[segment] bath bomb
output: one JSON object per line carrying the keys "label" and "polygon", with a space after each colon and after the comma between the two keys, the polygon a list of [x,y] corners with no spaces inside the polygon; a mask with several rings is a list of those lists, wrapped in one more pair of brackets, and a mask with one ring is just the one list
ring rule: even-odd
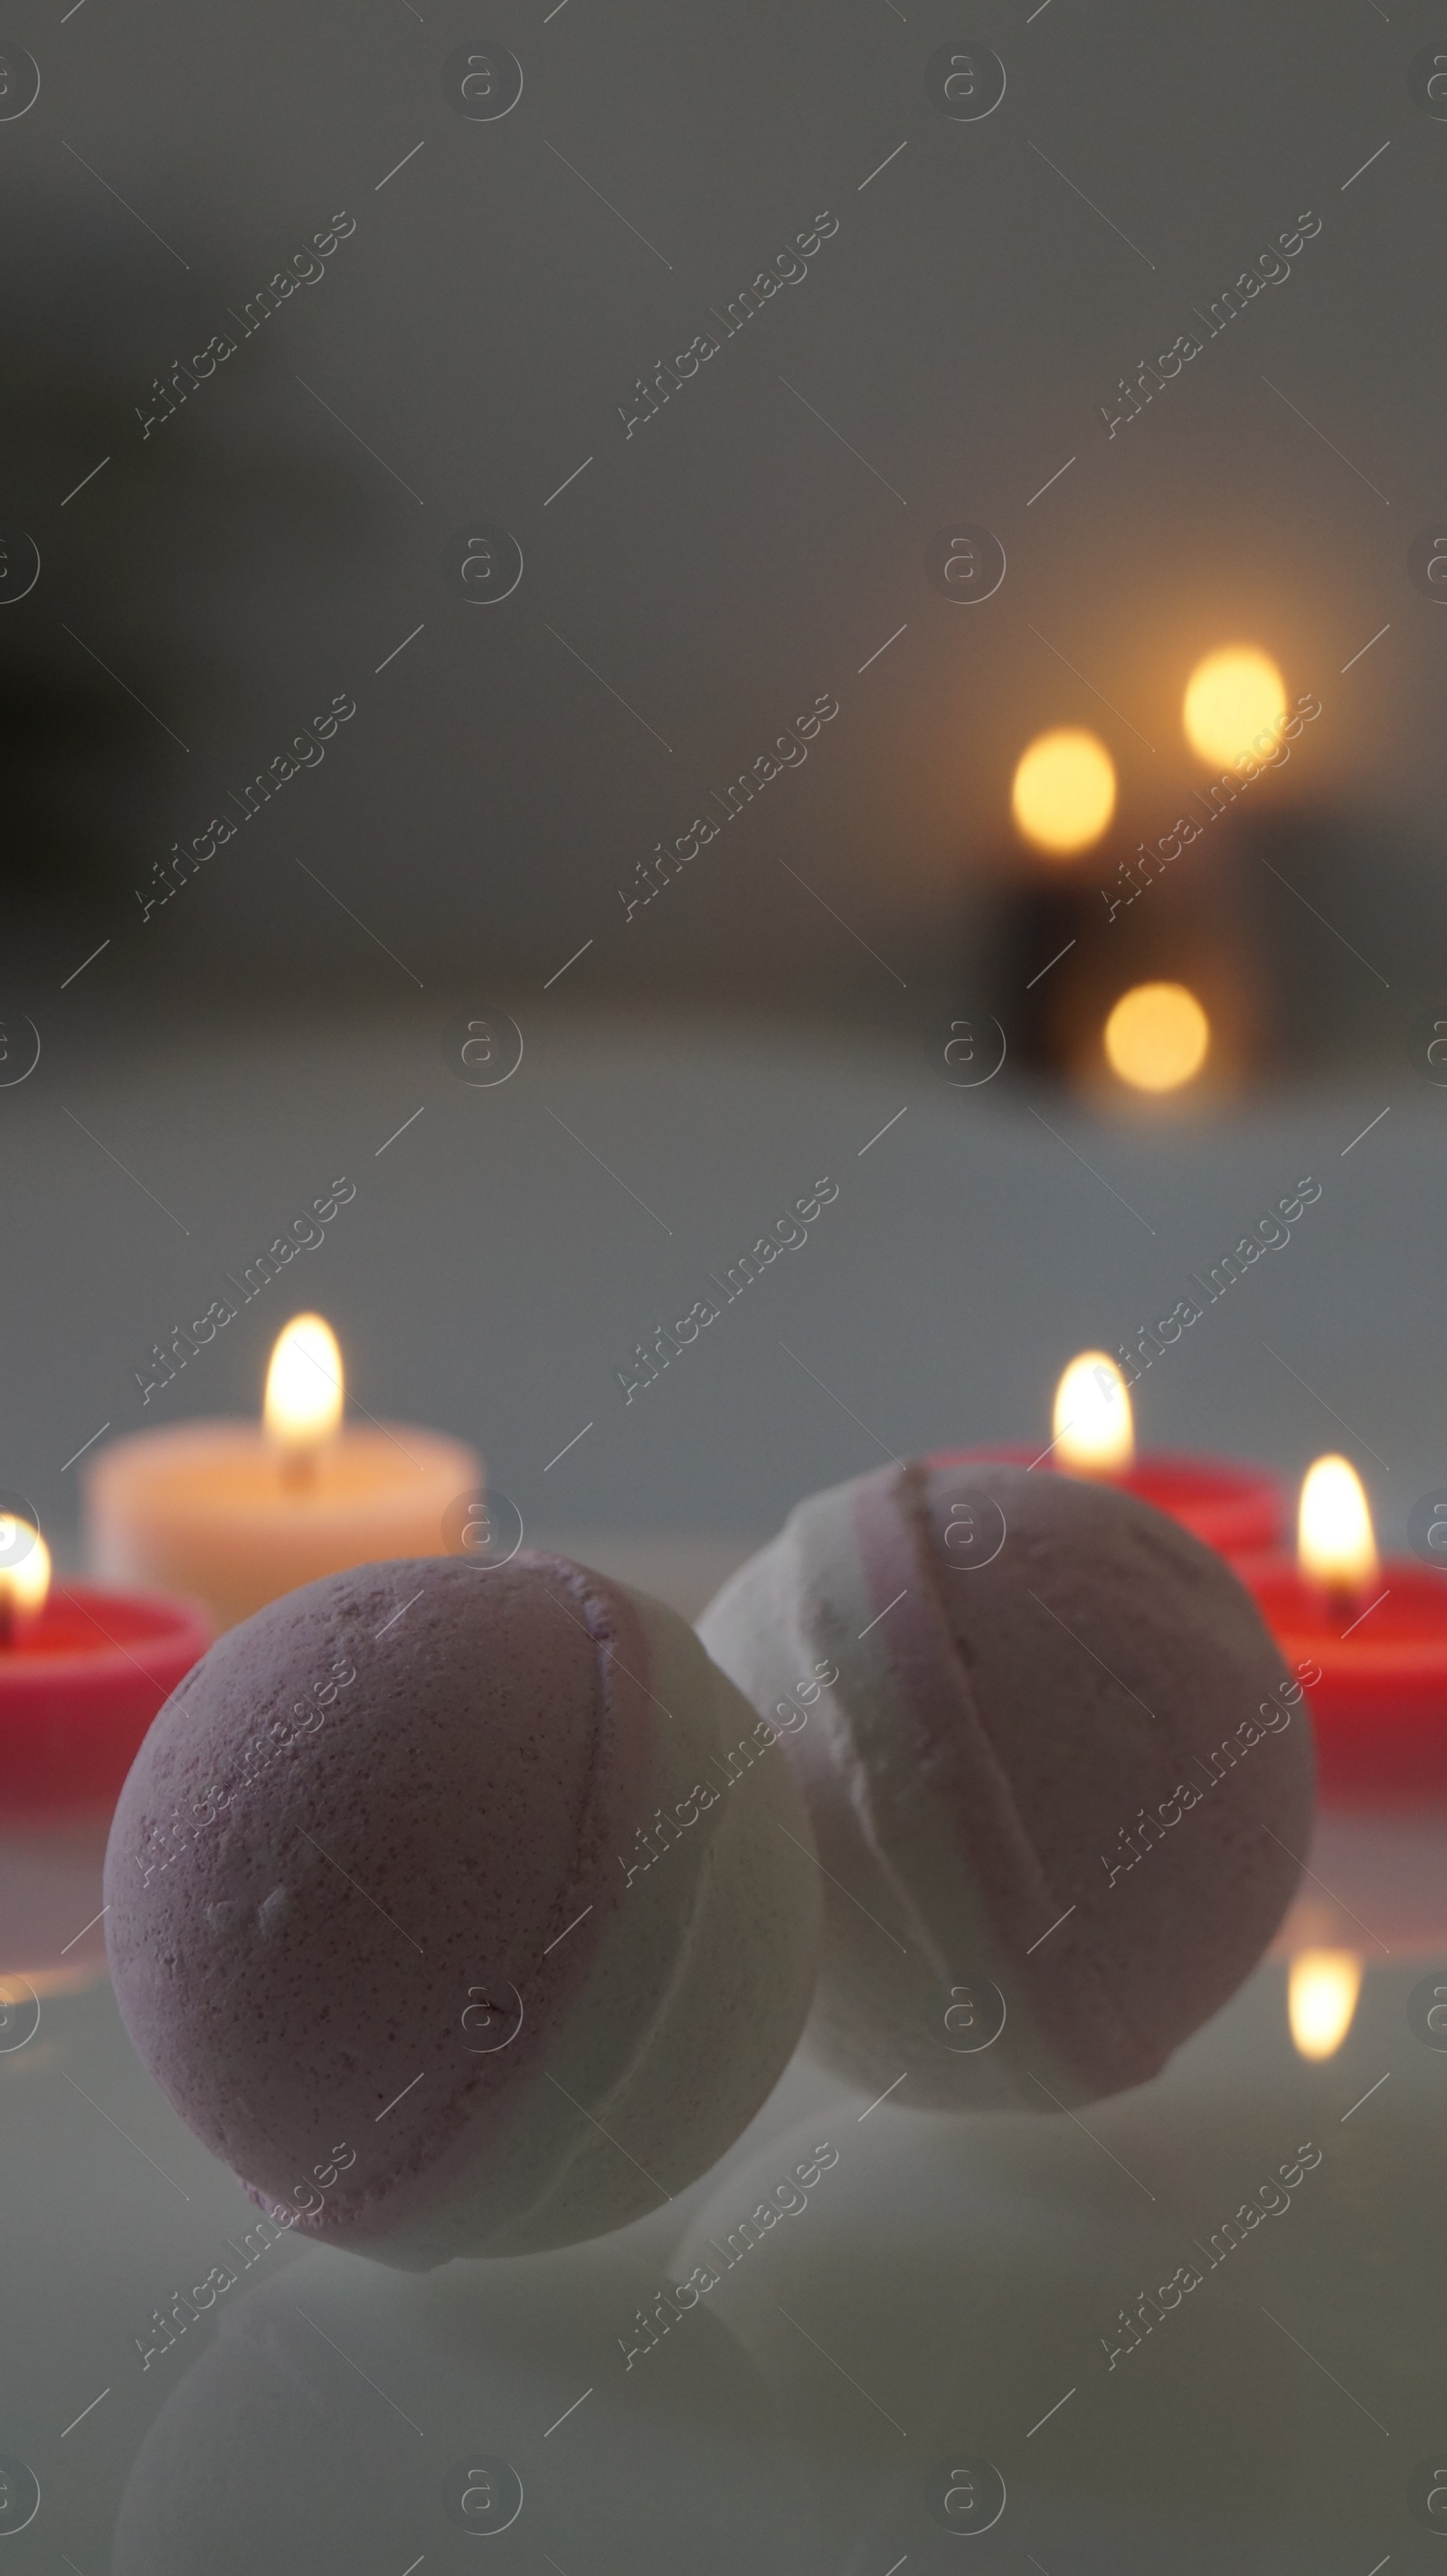
{"label": "bath bomb", "polygon": [[106,1858],[107,1943],[118,2006],[140,2056],[181,2116],[277,2224],[404,2268],[559,2246],[613,2230],[677,2194],[732,2143],[773,2087],[802,2029],[816,1973],[822,1886],[802,1798],[777,1741],[672,1611],[554,1556],[521,1554],[499,1569],[443,1557],[363,1566],[283,1596],[222,1637],[156,1717],[120,1796]]}
{"label": "bath bomb", "polygon": [[720,1593],[699,1624],[708,1652],[779,1728],[808,1803],[827,1880],[824,1958],[808,2042],[831,2069],[914,2108],[993,2104],[1065,2107],[1143,2083],[1235,1991],[1264,1952],[1290,1900],[1310,1827],[1314,1770],[1308,1719],[1251,1598],[1220,1557],[1145,1503],[1110,1486],[987,1463],[944,1466],[890,1467],[812,1497]]}

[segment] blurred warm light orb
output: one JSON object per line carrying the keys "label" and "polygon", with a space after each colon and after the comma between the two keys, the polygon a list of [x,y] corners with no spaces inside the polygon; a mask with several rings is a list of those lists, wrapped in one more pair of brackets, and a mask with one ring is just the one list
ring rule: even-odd
{"label": "blurred warm light orb", "polygon": [[1303,1575],[1329,1587],[1358,1588],[1377,1576],[1378,1558],[1370,1510],[1362,1484],[1350,1462],[1338,1454],[1328,1454],[1313,1462],[1302,1483],[1298,1519],[1298,1560]]}
{"label": "blurred warm light orb", "polygon": [[1057,1467],[1074,1474],[1109,1476],[1130,1472],[1135,1450],[1132,1406],[1123,1376],[1115,1361],[1100,1351],[1088,1351],[1075,1358],[1063,1372],[1054,1398],[1053,1439]]}
{"label": "blurred warm light orb", "polygon": [[1084,728],[1061,727],[1042,734],[1027,747],[1016,768],[1012,790],[1012,812],[1018,828],[1034,845],[1053,856],[1069,856],[1089,846],[1106,828],[1115,809],[1116,773],[1107,750],[1096,736]]}
{"label": "blurred warm light orb", "polygon": [[1291,1961],[1288,1989],[1288,2016],[1292,2039],[1299,2054],[1310,2060],[1325,2060],[1337,2052],[1352,2024],[1362,1981],[1362,1962],[1356,1953],[1346,1950],[1307,1950]]}
{"label": "blurred warm light orb", "polygon": [[1287,710],[1285,685],[1278,667],[1265,652],[1253,646],[1235,645],[1218,649],[1199,662],[1188,681],[1183,704],[1184,727],[1191,746],[1204,760],[1216,764],[1234,764],[1252,745],[1257,735],[1271,730]]}
{"label": "blurred warm light orb", "polygon": [[1156,982],[1133,987],[1115,1003],[1104,1029],[1105,1053],[1112,1069],[1123,1082],[1146,1092],[1165,1093],[1192,1081],[1206,1060],[1211,1034],[1208,1016],[1191,991],[1178,983]]}

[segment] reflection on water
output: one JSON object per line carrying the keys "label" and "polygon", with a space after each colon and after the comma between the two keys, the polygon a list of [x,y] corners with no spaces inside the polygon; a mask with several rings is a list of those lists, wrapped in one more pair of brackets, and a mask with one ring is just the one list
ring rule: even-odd
{"label": "reflection on water", "polygon": [[627,2370],[618,2338],[655,2285],[652,2274],[607,2247],[413,2277],[317,2252],[227,2310],[216,2339],[170,2396],[135,2461],[118,2516],[113,2576],[353,2576],[353,2570],[471,2567],[486,2536],[489,2567],[520,2572],[551,2565],[572,2576],[671,2568],[797,2576],[817,2563],[803,2478],[778,2433],[766,2382],[720,2318],[703,2317],[666,2366],[648,2376]]}
{"label": "reflection on water", "polygon": [[[403,2276],[319,2250],[234,2297],[168,2397],[133,2464],[117,2523],[113,2576],[229,2576],[470,2566],[484,2536],[493,2566],[574,2576],[752,2569],[796,2576],[931,2576],[962,2564],[1009,2576],[1209,2576],[1412,2558],[1410,2473],[1436,2437],[1435,2396],[1447,2356],[1438,2295],[1447,2237],[1432,2179],[1440,2116],[1437,2056],[1413,2042],[1405,2011],[1412,1971],[1371,1976],[1346,2056],[1310,2066],[1291,2049],[1274,1966],[1154,2085],[1073,2119],[916,2114],[796,2080],[675,2226],[536,2259]],[[1387,2063],[1393,2082],[1356,2104]]]}

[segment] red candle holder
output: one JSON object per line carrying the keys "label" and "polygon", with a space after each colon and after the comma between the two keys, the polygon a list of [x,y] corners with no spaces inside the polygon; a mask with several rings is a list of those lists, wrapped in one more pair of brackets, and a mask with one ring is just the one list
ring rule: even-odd
{"label": "red candle holder", "polygon": [[43,1608],[0,1647],[0,1810],[6,1817],[113,1802],[156,1711],[211,1643],[212,1626],[200,1606],[157,1596],[123,1593],[56,1581]]}
{"label": "red candle holder", "polygon": [[1288,1554],[1275,1552],[1241,1560],[1234,1569],[1252,1592],[1285,1660],[1295,1668],[1315,1664],[1321,1678],[1306,1689],[1317,1749],[1319,1798],[1324,1806],[1398,1808],[1447,1805],[1447,1584],[1442,1574],[1409,1561],[1385,1561],[1361,1597],[1336,1594],[1302,1574]]}
{"label": "red candle holder", "polygon": [[[1167,1452],[1145,1452],[1128,1470],[1092,1476],[1085,1481],[1107,1483],[1133,1494],[1190,1530],[1201,1541],[1229,1559],[1274,1549],[1286,1531],[1290,1506],[1286,1486],[1268,1471],[1245,1464]],[[1060,1473],[1051,1453],[1037,1453],[1022,1445],[934,1452],[925,1462],[934,1469],[994,1461]]]}

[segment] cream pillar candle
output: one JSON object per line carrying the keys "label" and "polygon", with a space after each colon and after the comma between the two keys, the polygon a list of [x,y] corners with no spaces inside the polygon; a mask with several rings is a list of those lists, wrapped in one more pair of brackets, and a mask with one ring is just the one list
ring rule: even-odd
{"label": "cream pillar candle", "polygon": [[476,1452],[456,1440],[407,1424],[341,1425],[343,1395],[341,1355],[321,1318],[302,1315],[286,1327],[272,1356],[264,1425],[232,1420],[193,1421],[116,1440],[96,1453],[84,1478],[84,1524],[88,1563],[103,1581],[185,1594],[208,1605],[219,1628],[232,1626],[280,1594],[361,1563],[459,1552],[465,1507],[445,1529],[450,1506],[480,1501],[484,1471]]}

